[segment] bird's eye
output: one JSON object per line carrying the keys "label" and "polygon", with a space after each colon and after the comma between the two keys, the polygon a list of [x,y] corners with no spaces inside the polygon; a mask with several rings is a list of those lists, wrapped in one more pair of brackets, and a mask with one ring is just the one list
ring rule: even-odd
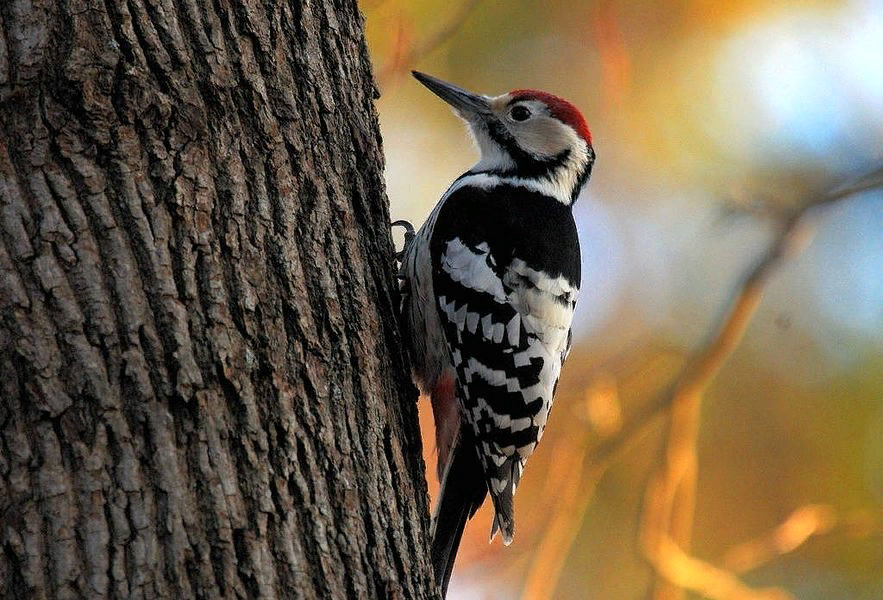
{"label": "bird's eye", "polygon": [[525,121],[530,118],[531,114],[530,110],[526,107],[522,105],[516,105],[510,110],[509,115],[512,120],[520,122]]}

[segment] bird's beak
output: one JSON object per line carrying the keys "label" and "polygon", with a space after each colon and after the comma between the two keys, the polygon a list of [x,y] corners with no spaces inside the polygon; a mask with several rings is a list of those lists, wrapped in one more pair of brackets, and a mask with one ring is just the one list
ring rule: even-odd
{"label": "bird's beak", "polygon": [[416,71],[412,71],[413,76],[438,96],[454,108],[463,118],[468,119],[476,117],[485,117],[491,114],[491,110],[488,98],[478,95],[436,78]]}

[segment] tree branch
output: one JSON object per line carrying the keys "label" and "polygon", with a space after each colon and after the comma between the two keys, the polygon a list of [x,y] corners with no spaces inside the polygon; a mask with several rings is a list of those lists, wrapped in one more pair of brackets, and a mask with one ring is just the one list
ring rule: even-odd
{"label": "tree branch", "polygon": [[760,302],[756,295],[761,293],[766,280],[792,245],[799,241],[798,228],[799,221],[810,211],[870,190],[883,188],[883,167],[862,177],[854,183],[837,188],[832,192],[806,204],[797,210],[782,218],[782,226],[767,251],[736,287],[732,307],[721,320],[713,335],[691,357],[675,382],[660,392],[633,416],[624,422],[622,429],[615,435],[601,441],[592,449],[590,458],[591,462],[602,462],[615,458],[629,442],[646,432],[648,426],[657,415],[671,405],[682,382],[701,380],[703,376],[715,376],[706,370],[717,361],[723,361],[731,350],[725,342],[739,342],[732,337],[740,327],[748,324],[743,318],[752,316],[746,313],[753,301]]}
{"label": "tree branch", "polygon": [[[567,557],[580,531],[580,527],[597,485],[606,470],[607,465],[594,463],[587,470],[586,463],[591,436],[588,428],[580,428],[583,434],[575,443],[563,443],[556,450],[556,459],[549,473],[549,490],[556,495],[556,509],[552,514],[536,550],[521,596],[522,600],[551,600],[555,591]],[[618,428],[619,402],[615,382],[609,375],[600,372],[594,383],[586,392],[585,414],[576,415],[593,421],[603,434],[611,434]],[[599,412],[605,415],[599,419]]]}
{"label": "tree branch", "polygon": [[724,555],[723,562],[733,573],[744,573],[758,568],[801,547],[815,537],[828,536],[840,534],[856,539],[863,539],[883,534],[883,516],[878,511],[866,510],[857,510],[845,515],[838,515],[834,507],[824,504],[809,504],[797,508],[779,525],[767,534],[733,547]]}
{"label": "tree branch", "polygon": [[[765,285],[783,258],[796,254],[805,247],[811,236],[808,228],[803,227],[804,217],[810,210],[883,185],[883,168],[849,186],[845,186],[796,208],[781,223],[780,230],[767,251],[750,271],[738,289],[731,307],[710,339],[690,359],[669,393],[662,396],[655,405],[660,408],[671,406],[671,414],[662,464],[648,483],[641,526],[641,540],[645,554],[656,572],[657,576],[651,596],[655,600],[674,600],[683,597],[683,589],[699,590],[713,598],[756,597],[745,590],[733,586],[734,577],[689,556],[696,483],[696,449],[702,396],[742,338],[763,297]],[[713,593],[715,577],[718,591]]]}

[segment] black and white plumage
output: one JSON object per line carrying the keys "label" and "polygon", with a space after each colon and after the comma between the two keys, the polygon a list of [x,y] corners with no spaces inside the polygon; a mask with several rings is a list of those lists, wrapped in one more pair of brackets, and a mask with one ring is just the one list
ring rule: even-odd
{"label": "black and white plumage", "polygon": [[415,71],[415,77],[451,105],[467,121],[481,151],[481,160],[452,184],[403,253],[405,288],[403,316],[418,385],[432,397],[442,489],[433,519],[433,559],[440,584],[446,590],[463,527],[489,493],[495,509],[492,537],[499,531],[508,546],[514,536],[514,494],[526,462],[535,449],[546,426],[561,368],[570,348],[572,318],[580,283],[580,253],[572,206],[591,171],[594,157],[589,131],[579,111],[561,98],[533,90],[518,90],[493,98],[479,96]]}

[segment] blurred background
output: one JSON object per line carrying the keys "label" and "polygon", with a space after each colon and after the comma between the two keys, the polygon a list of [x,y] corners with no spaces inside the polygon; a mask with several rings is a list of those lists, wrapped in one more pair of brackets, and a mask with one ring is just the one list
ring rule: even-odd
{"label": "blurred background", "polygon": [[[487,543],[491,517],[488,503],[467,529],[449,594],[454,599],[581,598],[618,600],[648,597],[652,574],[637,537],[648,474],[659,464],[666,418],[660,414],[609,458],[600,459],[597,450],[673,382],[690,352],[705,342],[734,296],[737,285],[770,244],[783,214],[835,185],[883,164],[883,1],[585,1],[363,0],[368,38],[382,96],[379,103],[392,216],[421,224],[450,182],[478,158],[462,124],[442,102],[407,75],[412,67],[489,96],[529,86],[567,97],[583,111],[592,130],[597,159],[592,178],[575,208],[583,249],[583,283],[575,320],[575,349],[565,368],[548,430],[526,470],[516,498],[517,536],[511,547]],[[698,445],[698,471],[691,553],[759,588],[775,586],[799,600],[883,599],[883,193],[871,191],[812,211],[806,247],[777,270],[743,340],[703,398]],[[430,493],[437,492],[431,412],[421,401]]]}

